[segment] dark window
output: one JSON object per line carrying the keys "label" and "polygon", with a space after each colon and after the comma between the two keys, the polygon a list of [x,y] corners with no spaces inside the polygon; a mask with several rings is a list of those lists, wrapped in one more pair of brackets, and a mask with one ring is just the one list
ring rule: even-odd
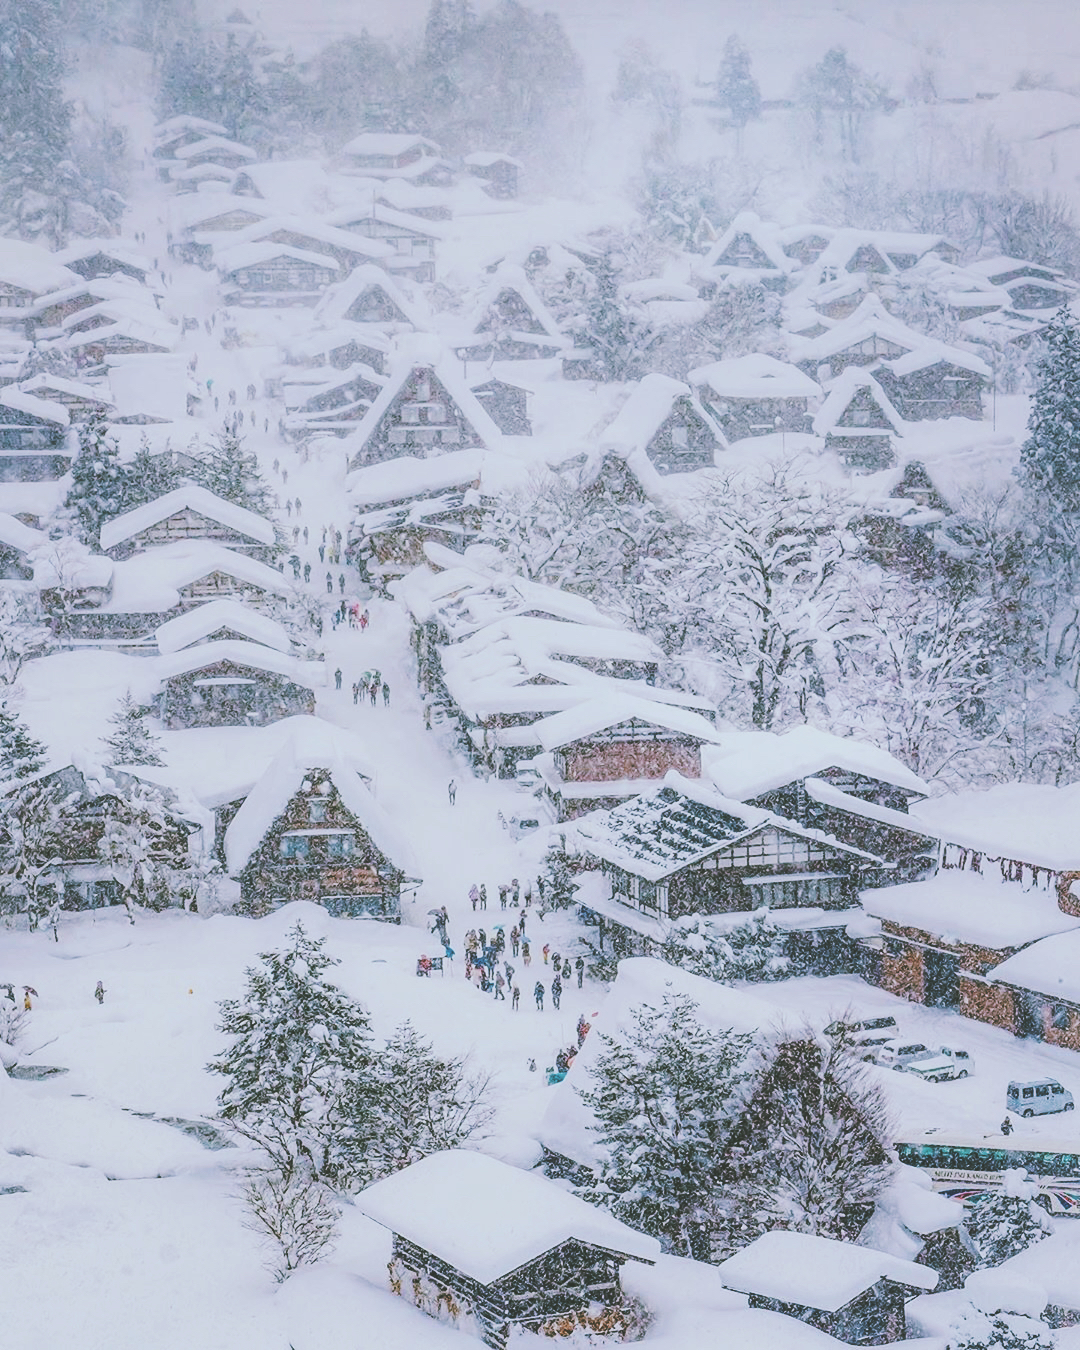
{"label": "dark window", "polygon": [[1051,1015],[1051,1023],[1054,1028],[1060,1030],[1068,1030],[1070,1023],[1070,1010],[1067,1005],[1056,1004],[1052,1006]]}
{"label": "dark window", "polygon": [[281,839],[280,848],[281,854],[286,858],[306,859],[308,855],[308,840],[307,836],[286,835]]}
{"label": "dark window", "polygon": [[320,823],[326,820],[327,804],[325,800],[309,800],[308,807],[309,821],[313,823]]}

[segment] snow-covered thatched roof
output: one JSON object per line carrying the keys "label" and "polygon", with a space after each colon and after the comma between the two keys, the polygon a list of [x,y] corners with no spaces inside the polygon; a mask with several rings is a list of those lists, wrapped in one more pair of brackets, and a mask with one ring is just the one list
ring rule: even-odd
{"label": "snow-covered thatched roof", "polygon": [[[309,251],[325,253],[327,248],[341,252],[356,258],[389,260],[397,254],[393,246],[377,239],[369,239],[325,223],[322,218],[309,215],[271,215],[238,231],[234,236],[236,245],[267,242],[267,236],[279,233],[293,235],[306,243],[289,245]],[[250,197],[239,199],[250,202]]]}
{"label": "snow-covered thatched roof", "polygon": [[363,467],[354,471],[346,479],[346,489],[350,500],[357,506],[368,507],[420,497],[426,497],[454,488],[470,487],[479,480],[486,455],[482,450],[451,451],[427,460],[407,456]]}
{"label": "snow-covered thatched roof", "polygon": [[438,156],[441,148],[435,143],[419,135],[411,133],[365,132],[358,135],[344,145],[341,153],[350,156],[376,156],[397,157],[415,148]]}
{"label": "snow-covered thatched roof", "polygon": [[66,406],[61,403],[44,399],[12,386],[8,386],[0,390],[0,404],[12,410],[66,428],[70,423],[70,415]]}
{"label": "snow-covered thatched roof", "polygon": [[183,422],[187,416],[187,401],[193,378],[189,372],[185,353],[118,353],[107,358],[108,381],[117,420],[142,419],[164,422]]}
{"label": "snow-covered thatched roof", "polygon": [[[907,425],[878,382],[864,367],[848,366],[830,384],[828,395],[813,419],[813,432],[820,437],[832,432],[856,395],[863,391],[869,391],[895,434],[904,435]],[[888,434],[886,429],[868,426],[838,429],[851,435],[870,436]]]}
{"label": "snow-covered thatched roof", "polygon": [[885,1278],[913,1289],[932,1291],[940,1280],[936,1269],[847,1242],[793,1231],[773,1230],[761,1236],[717,1266],[724,1286],[740,1292],[834,1313]]}
{"label": "snow-covered thatched roof", "polygon": [[79,275],[58,261],[56,255],[37,245],[6,237],[0,239],[0,282],[25,290],[36,296],[79,284],[82,280]]}
{"label": "snow-covered thatched roof", "polygon": [[832,356],[872,337],[878,337],[908,351],[924,346],[928,340],[926,336],[889,314],[878,297],[870,293],[849,317],[837,323],[826,332],[814,338],[790,344],[790,358],[796,362],[826,361]]}
{"label": "snow-covered thatched roof", "polygon": [[239,590],[249,587],[276,595],[287,595],[292,588],[281,573],[258,560],[214,542],[201,540],[178,542],[146,550],[127,560],[113,564],[108,558],[101,560],[109,565],[113,579],[112,597],[105,610],[118,613],[157,613],[171,609],[180,603],[180,590],[212,574],[218,574],[235,579]]}
{"label": "snow-covered thatched roof", "polygon": [[18,385],[20,392],[42,398],[49,402],[59,402],[59,400],[49,400],[48,395],[52,392],[98,404],[103,408],[108,408],[110,404],[109,392],[100,386],[67,379],[63,377],[42,372],[23,382]]}
{"label": "snow-covered thatched roof", "polygon": [[720,261],[735,240],[741,235],[748,236],[765,257],[774,272],[784,275],[794,272],[798,265],[795,260],[786,255],[780,245],[775,225],[762,221],[755,212],[745,211],[736,215],[729,226],[709,251],[701,265],[704,272],[717,269],[731,269],[737,265]]}
{"label": "snow-covered thatched roof", "polygon": [[226,831],[224,842],[227,869],[233,876],[241,872],[267,833],[303,785],[304,777],[314,769],[325,769],[345,808],[352,814],[379,851],[401,871],[413,871],[411,851],[391,820],[376,802],[365,780],[371,777],[371,767],[331,741],[316,727],[309,725],[318,719],[299,720],[285,743],[247,795]]}
{"label": "snow-covered thatched roof", "polygon": [[573,707],[537,721],[529,730],[535,737],[535,742],[547,752],[614,728],[637,723],[644,730],[650,727],[659,727],[693,739],[713,743],[720,742],[721,736],[704,716],[681,707],[649,701],[630,694],[621,695],[613,689],[609,696],[586,698]]}
{"label": "snow-covered thatched roof", "polygon": [[[471,333],[480,336],[489,329],[481,327],[487,322],[490,309],[504,292],[509,291],[516,294],[543,330],[543,334],[561,344],[567,343],[552,314],[529,279],[523,268],[511,262],[504,261],[498,267],[477,297],[466,325]],[[541,334],[527,333],[522,336],[535,338]]]}
{"label": "snow-covered thatched roof", "polygon": [[350,308],[365,291],[372,287],[380,288],[400,311],[405,321],[419,332],[431,328],[431,316],[423,302],[409,294],[401,283],[375,264],[367,263],[353,268],[346,279],[327,289],[314,312],[315,321],[325,325],[332,325],[341,322]]}
{"label": "snow-covered thatched roof", "polygon": [[223,276],[229,276],[241,269],[281,260],[304,263],[310,266],[318,266],[334,272],[340,272],[340,265],[332,255],[325,253],[317,253],[270,241],[266,242],[249,242],[232,245],[215,252],[215,265]]}
{"label": "snow-covered thatched roof", "polygon": [[187,484],[107,521],[101,528],[101,549],[106,552],[143,531],[185,510],[193,511],[257,543],[270,546],[275,543],[275,529],[270,521],[197,485]]}
{"label": "snow-covered thatched roof", "polygon": [[866,742],[833,734],[808,725],[800,725],[780,734],[760,731],[724,733],[719,748],[706,752],[704,768],[717,790],[729,798],[746,801],[830,768],[837,768],[886,783],[921,797],[930,794],[928,785],[887,751]]}
{"label": "snow-covered thatched roof", "polygon": [[763,353],[751,353],[740,357],[725,359],[691,371],[687,377],[691,385],[706,386],[718,397],[740,399],[789,398],[819,398],[822,392],[819,385],[797,367]]}
{"label": "snow-covered thatched roof", "polygon": [[128,240],[97,237],[78,240],[54,255],[55,259],[65,266],[101,255],[145,273],[151,271],[151,261],[141,252],[136,244]]}
{"label": "snow-covered thatched roof", "polygon": [[288,654],[252,641],[227,639],[205,643],[164,654],[157,658],[156,671],[162,680],[193,672],[222,661],[283,676],[293,683],[309,689],[321,687],[326,682],[326,668],[322,661],[302,661]]}
{"label": "snow-covered thatched roof", "polygon": [[[529,1172],[475,1151],[451,1150],[429,1156],[363,1190],[354,1200],[356,1207],[372,1219],[485,1286],[574,1239],[651,1265],[661,1254],[658,1240],[632,1229],[537,1172]],[[493,1202],[487,1208],[482,1222],[476,1222],[476,1197],[489,1197]]]}
{"label": "snow-covered thatched roof", "polygon": [[218,135],[210,135],[204,138],[177,148],[173,153],[174,158],[186,162],[193,157],[209,153],[218,153],[236,155],[246,160],[256,161],[258,157],[254,150],[240,143]]}
{"label": "snow-covered thatched roof", "polygon": [[601,450],[608,450],[626,457],[645,449],[680,401],[684,399],[714,436],[718,446],[727,448],[727,441],[720,427],[701,404],[696,394],[689,385],[654,371],[643,377],[631,392],[629,397],[611,423],[600,433],[598,444]]}
{"label": "snow-covered thatched roof", "polygon": [[1080,814],[1080,782],[1061,787],[1010,782],[985,789],[970,789],[935,798],[912,808],[916,820],[947,842],[995,857],[1007,858],[1058,871],[1080,871],[1080,835],[1076,829]]}
{"label": "snow-covered thatched roof", "polygon": [[275,620],[239,602],[232,600],[216,600],[207,602],[169,620],[157,629],[154,636],[160,653],[171,654],[189,647],[222,630],[235,631],[250,640],[284,653],[292,652],[293,643],[285,628]]}

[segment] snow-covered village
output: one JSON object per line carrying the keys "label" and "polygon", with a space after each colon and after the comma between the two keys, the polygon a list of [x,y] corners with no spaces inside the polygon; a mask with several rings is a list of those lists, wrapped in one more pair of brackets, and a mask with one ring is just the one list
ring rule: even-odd
{"label": "snow-covered village", "polygon": [[9,1343],[53,1350],[528,1350],[536,1344],[669,1350],[813,1350],[914,1341],[930,1350],[1080,1350],[1080,465],[1080,19],[1064,0],[602,3],[598,0],[310,0],[0,0],[0,1324]]}

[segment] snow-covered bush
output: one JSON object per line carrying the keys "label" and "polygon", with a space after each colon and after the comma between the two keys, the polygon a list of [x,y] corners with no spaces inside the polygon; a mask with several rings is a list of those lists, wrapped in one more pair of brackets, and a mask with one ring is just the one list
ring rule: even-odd
{"label": "snow-covered bush", "polygon": [[695,915],[678,920],[673,924],[661,952],[663,959],[693,973],[725,984],[743,980],[757,982],[781,979],[789,972],[790,962],[785,953],[786,934],[776,925],[767,909],[735,917],[735,923],[725,918]]}
{"label": "snow-covered bush", "polygon": [[1001,1188],[987,1191],[972,1202],[965,1226],[980,1268],[995,1267],[1049,1235],[1050,1225],[1047,1215],[1035,1201],[1037,1186],[1028,1179],[1023,1168],[1005,1171]]}

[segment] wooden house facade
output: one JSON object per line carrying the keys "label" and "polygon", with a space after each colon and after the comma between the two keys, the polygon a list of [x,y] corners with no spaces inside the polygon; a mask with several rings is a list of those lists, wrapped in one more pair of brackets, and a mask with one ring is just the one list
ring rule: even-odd
{"label": "wooden house facade", "polygon": [[892,467],[896,463],[895,443],[903,430],[903,422],[880,385],[870,374],[856,368],[847,368],[835,381],[813,423],[815,433],[824,436],[827,447],[835,452],[848,469],[855,473],[871,473]]}
{"label": "wooden house facade", "polygon": [[523,167],[520,161],[508,155],[488,152],[474,152],[464,157],[463,164],[468,174],[481,180],[488,195],[497,200],[511,200],[518,196],[519,174]]}
{"label": "wooden house facade", "polygon": [[212,642],[160,660],[164,686],[157,700],[158,713],[167,729],[182,729],[195,727],[262,726],[289,716],[315,713],[315,686],[323,682],[325,671],[320,663],[299,661],[254,642]]}
{"label": "wooden house facade", "polygon": [[389,381],[364,419],[357,433],[360,444],[349,465],[353,469],[403,456],[428,457],[447,451],[486,448],[498,440],[498,430],[474,395],[463,385],[451,393],[448,373],[425,364],[410,367],[403,375]]}
{"label": "wooden house facade", "polygon": [[240,882],[242,904],[246,912],[259,916],[284,903],[300,900],[320,904],[335,916],[400,922],[400,896],[404,874],[401,857],[394,857],[383,830],[373,829],[372,816],[376,809],[369,792],[356,770],[341,760],[302,768],[295,758],[286,763],[279,757],[247,797],[228,804],[218,812],[218,853],[230,874]]}
{"label": "wooden house facade", "polygon": [[280,550],[272,522],[194,485],[188,485],[113,518],[104,524],[101,531],[101,549],[110,557],[118,561],[160,546],[198,541],[208,541],[266,563],[272,562]]}
{"label": "wooden house facade", "polygon": [[747,1295],[751,1307],[772,1310],[801,1321],[845,1343],[853,1345],[884,1345],[904,1340],[907,1334],[905,1305],[911,1298],[937,1288],[938,1274],[922,1265],[851,1243],[785,1230],[772,1230],[717,1266],[724,1286]]}
{"label": "wooden house facade", "polygon": [[[289,247],[267,244],[240,247],[223,255],[225,270],[223,274],[224,303],[258,306],[275,306],[286,304],[309,306],[316,304],[326,287],[339,279],[340,269],[334,260],[325,255]],[[241,256],[243,261],[233,264],[233,259]]]}
{"label": "wooden house facade", "polygon": [[[454,1150],[433,1154],[369,1187],[357,1197],[357,1208],[393,1233],[393,1247],[388,1269],[391,1290],[434,1318],[475,1335],[493,1350],[505,1350],[513,1328],[528,1329],[543,1337],[566,1337],[577,1331],[619,1334],[630,1325],[619,1273],[628,1259],[653,1264],[661,1252],[657,1241],[623,1225],[537,1173],[516,1168],[480,1153]],[[484,1224],[499,1240],[484,1245],[467,1234],[478,1194],[499,1197]]]}
{"label": "wooden house facade", "polygon": [[798,368],[761,353],[753,353],[746,356],[718,362],[691,372],[688,379],[697,390],[703,405],[719,425],[728,441],[785,432],[807,434],[813,429],[809,408],[823,397],[820,387]]}
{"label": "wooden house facade", "polygon": [[75,450],[66,444],[70,418],[66,409],[61,406],[5,389],[0,395],[0,482],[57,480],[69,470]]}

